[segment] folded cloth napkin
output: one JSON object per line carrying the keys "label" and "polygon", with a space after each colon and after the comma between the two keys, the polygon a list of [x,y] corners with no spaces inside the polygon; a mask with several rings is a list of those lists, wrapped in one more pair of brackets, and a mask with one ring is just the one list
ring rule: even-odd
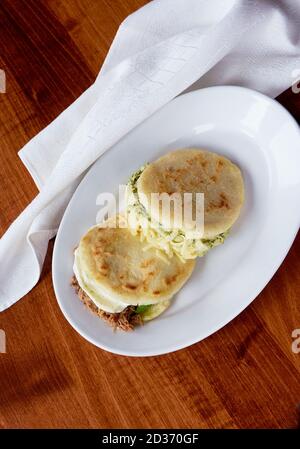
{"label": "folded cloth napkin", "polygon": [[55,235],[66,205],[86,169],[123,136],[145,119],[176,96],[189,88],[196,88],[218,84],[234,84],[247,86],[261,91],[273,97],[292,85],[294,71],[300,67],[300,26],[300,3],[293,0],[246,0],[154,0],[127,18],[120,26],[104,64],[94,84],[53,122],[26,145],[19,154],[41,192],[12,224],[0,240],[0,310],[5,310],[32,289],[39,279],[49,239]]}

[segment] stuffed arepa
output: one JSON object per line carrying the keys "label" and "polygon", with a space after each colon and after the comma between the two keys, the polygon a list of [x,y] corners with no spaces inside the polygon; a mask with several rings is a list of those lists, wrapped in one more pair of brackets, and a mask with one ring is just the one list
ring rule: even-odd
{"label": "stuffed arepa", "polygon": [[[141,232],[146,240],[154,246],[163,250],[171,257],[174,253],[184,260],[191,259],[206,254],[209,249],[223,243],[228,234],[230,229],[239,216],[244,200],[244,184],[242,175],[238,166],[223,156],[209,151],[191,148],[176,150],[168,153],[134,173],[127,186],[127,210],[128,220],[133,232]],[[189,193],[193,194],[202,193],[204,197],[204,224],[202,232],[198,235],[191,232],[192,223],[184,221],[181,229],[172,225],[176,220],[175,209],[171,209],[171,220],[164,215],[160,202],[153,204],[151,197],[153,193],[173,195],[180,194],[184,202],[184,194]]]}
{"label": "stuffed arepa", "polygon": [[81,239],[75,251],[73,285],[85,303],[97,312],[99,316],[106,319],[118,327],[124,326],[124,316],[129,329],[132,322],[143,321],[154,318],[168,307],[171,299],[189,278],[194,268],[194,260],[184,264],[176,257],[169,259],[156,249],[150,246],[137,235],[133,235],[127,227],[120,227],[117,219],[117,227],[111,227],[109,223],[95,226],[89,229]]}

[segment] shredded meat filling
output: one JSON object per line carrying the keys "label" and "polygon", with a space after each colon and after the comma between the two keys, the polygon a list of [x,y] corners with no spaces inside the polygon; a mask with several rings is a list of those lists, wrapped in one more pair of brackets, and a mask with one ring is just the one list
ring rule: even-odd
{"label": "shredded meat filling", "polygon": [[97,307],[87,294],[83,291],[79,285],[75,276],[73,276],[71,281],[71,285],[80,299],[89,310],[104,320],[112,327],[115,329],[120,329],[124,331],[132,331],[135,326],[142,324],[142,319],[140,315],[136,313],[136,306],[129,306],[125,308],[122,312],[118,313],[112,313],[106,312]]}

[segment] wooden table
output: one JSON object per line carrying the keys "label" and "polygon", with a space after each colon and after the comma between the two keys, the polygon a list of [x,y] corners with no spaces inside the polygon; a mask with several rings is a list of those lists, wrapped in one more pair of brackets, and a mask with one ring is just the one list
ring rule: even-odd
{"label": "wooden table", "polygon": [[[211,428],[296,427],[299,423],[300,381],[300,355],[291,352],[292,331],[300,326],[300,262],[299,258],[300,242],[298,238],[275,276],[251,306],[225,328],[198,344],[170,355],[144,359],[115,356],[98,349],[81,338],[65,320],[56,302],[51,281],[51,260],[53,241],[50,245],[41,280],[32,292],[10,309],[0,314],[0,328],[5,330],[7,338],[7,354],[0,354],[0,427],[196,427]],[[38,190],[16,154],[18,150],[71,103],[93,82],[120,23],[129,14],[147,2],[140,0],[0,0],[0,68],[5,70],[7,78],[7,94],[0,94],[0,170],[1,234],[36,194]],[[300,97],[289,90],[279,100],[300,120]]]}

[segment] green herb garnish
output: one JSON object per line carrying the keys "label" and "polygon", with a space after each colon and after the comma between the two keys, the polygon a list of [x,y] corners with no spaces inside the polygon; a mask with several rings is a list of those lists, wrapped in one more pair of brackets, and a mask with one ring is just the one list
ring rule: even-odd
{"label": "green herb garnish", "polygon": [[135,311],[136,314],[142,314],[146,312],[152,305],[151,304],[149,305],[141,305],[137,306],[137,307]]}

